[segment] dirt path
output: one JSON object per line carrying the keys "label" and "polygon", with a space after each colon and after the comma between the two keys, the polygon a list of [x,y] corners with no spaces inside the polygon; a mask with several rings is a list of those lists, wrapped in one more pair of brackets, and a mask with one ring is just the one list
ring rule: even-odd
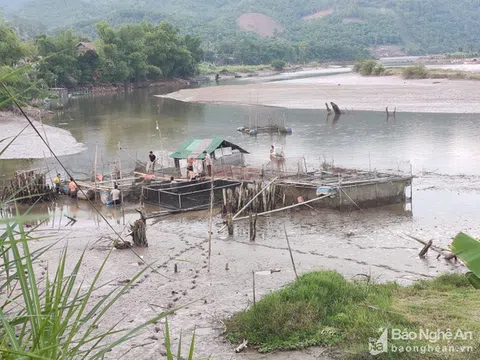
{"label": "dirt path", "polygon": [[480,94],[477,90],[479,85],[478,81],[440,79],[436,80],[405,80],[395,76],[385,77],[363,77],[354,73],[346,74],[254,84],[221,86],[181,90],[177,92],[159,96],[187,102],[223,104],[251,105],[251,99],[255,97],[255,103],[260,105],[298,109],[325,109],[324,103],[332,101],[338,104],[342,109],[355,110],[385,111],[385,106],[396,107],[398,112],[455,113],[480,113]]}

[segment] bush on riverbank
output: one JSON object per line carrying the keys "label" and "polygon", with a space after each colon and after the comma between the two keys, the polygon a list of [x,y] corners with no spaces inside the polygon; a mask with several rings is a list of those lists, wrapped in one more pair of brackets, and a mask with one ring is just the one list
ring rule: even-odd
{"label": "bush on riverbank", "polygon": [[385,73],[385,69],[384,65],[374,60],[363,60],[355,63],[353,70],[358,73],[359,73],[364,76],[377,76],[384,75]]}
{"label": "bush on riverbank", "polygon": [[402,77],[405,79],[424,79],[429,77],[429,73],[423,64],[419,64],[421,65],[418,65],[406,67],[402,70]]}
{"label": "bush on riverbank", "polygon": [[286,65],[286,62],[282,60],[275,60],[271,62],[271,66],[274,70],[279,71],[283,70]]}
{"label": "bush on riverbank", "polygon": [[[226,321],[228,339],[238,342],[248,338],[249,344],[258,346],[260,352],[296,349],[315,345],[334,346],[356,358],[367,358],[369,340],[380,336],[379,329],[388,325],[391,328],[418,332],[420,328],[428,328],[432,330],[449,328],[470,331],[480,330],[478,311],[480,303],[477,292],[473,289],[463,275],[444,275],[430,281],[422,281],[408,287],[401,287],[395,283],[379,284],[346,281],[338,272],[326,271],[305,274],[282,290],[267,295],[253,307],[232,317]],[[429,345],[428,341],[420,340],[412,341],[390,340],[390,344],[397,346]],[[397,353],[394,358],[415,358],[415,353]],[[471,355],[478,359],[478,346]],[[378,358],[391,358],[392,354],[383,354]],[[466,359],[465,354],[459,354],[461,359]]]}

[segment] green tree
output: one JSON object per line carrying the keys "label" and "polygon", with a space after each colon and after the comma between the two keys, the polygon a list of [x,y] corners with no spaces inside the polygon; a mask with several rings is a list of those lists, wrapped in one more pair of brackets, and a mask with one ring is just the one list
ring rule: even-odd
{"label": "green tree", "polygon": [[23,48],[20,40],[12,27],[5,25],[0,25],[0,65],[4,65],[11,66],[16,65],[19,60],[23,57],[24,53],[24,48]]}
{"label": "green tree", "polygon": [[40,76],[46,80],[50,87],[63,87],[72,88],[77,86],[81,77],[81,73],[78,62],[78,51],[76,47],[79,39],[71,30],[59,33],[56,37],[39,36],[36,40],[40,57],[48,57],[46,60],[41,62],[39,68]]}

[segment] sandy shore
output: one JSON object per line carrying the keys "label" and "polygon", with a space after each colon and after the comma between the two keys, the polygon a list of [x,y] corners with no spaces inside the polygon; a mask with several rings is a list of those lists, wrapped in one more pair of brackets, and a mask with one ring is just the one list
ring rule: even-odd
{"label": "sandy shore", "polygon": [[[51,156],[49,150],[31,127],[27,127],[22,133],[8,148],[0,157],[0,159],[37,159]],[[76,141],[69,131],[47,125],[43,125],[39,122],[34,120],[34,124],[43,136],[46,134],[47,143],[55,150],[58,155],[71,155],[85,150],[84,145]],[[7,112],[0,112],[0,140],[4,138],[8,138],[12,139],[28,125],[27,121],[24,117]],[[10,140],[6,140],[0,146],[1,150]]]}
{"label": "sandy shore", "polygon": [[195,89],[185,89],[165,95],[158,96],[187,102],[221,104],[252,105],[251,99],[255,97],[255,104],[296,109],[325,109],[324,103],[332,101],[336,103],[343,109],[354,110],[383,111],[387,105],[392,109],[396,107],[398,112],[455,113],[480,113],[480,101],[479,82],[467,80],[428,79],[422,80],[405,80],[397,76],[385,77],[364,77],[352,73],[328,76],[241,85],[233,85],[201,88]]}

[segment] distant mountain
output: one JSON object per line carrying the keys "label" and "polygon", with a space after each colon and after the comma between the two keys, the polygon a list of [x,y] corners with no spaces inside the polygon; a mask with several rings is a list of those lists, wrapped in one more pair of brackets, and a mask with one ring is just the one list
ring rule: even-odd
{"label": "distant mountain", "polygon": [[341,53],[345,47],[376,50],[378,56],[397,55],[404,53],[418,54],[454,51],[460,48],[478,51],[480,47],[480,2],[476,0],[246,0],[43,0],[0,0],[0,6],[14,2],[17,9],[14,13],[7,10],[7,18],[16,16],[15,21],[17,27],[36,24],[33,28],[41,28],[40,22],[49,30],[72,27],[82,34],[94,36],[93,24],[104,19],[115,25],[145,21],[159,22],[166,19],[180,28],[182,32],[199,35],[207,47],[218,47],[240,37],[249,37],[253,40],[269,37],[271,41],[294,43],[308,42],[312,46],[321,46],[317,53],[327,49],[340,52],[339,58],[352,57]]}

